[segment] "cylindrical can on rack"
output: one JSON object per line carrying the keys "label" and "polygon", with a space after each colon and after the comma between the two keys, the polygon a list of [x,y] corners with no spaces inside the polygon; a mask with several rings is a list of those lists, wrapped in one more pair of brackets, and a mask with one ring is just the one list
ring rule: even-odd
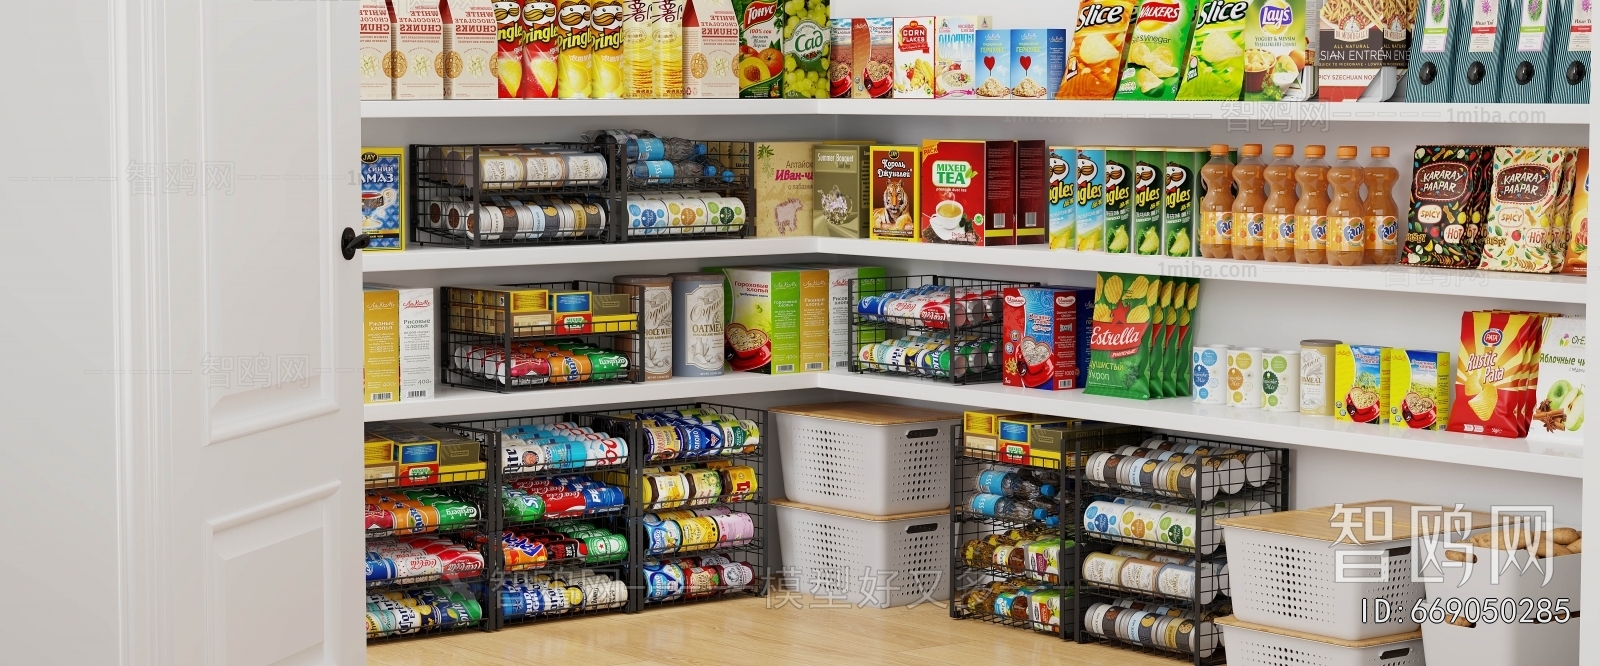
{"label": "cylindrical can on rack", "polygon": [[1231,407],[1260,409],[1262,404],[1262,358],[1264,350],[1258,346],[1241,349],[1230,349],[1227,358],[1227,378],[1228,400],[1227,404]]}
{"label": "cylindrical can on rack", "polygon": [[1300,389],[1300,413],[1307,415],[1332,416],[1333,412],[1333,366],[1335,355],[1335,348],[1342,342],[1335,340],[1301,340],[1299,381]]}
{"label": "cylindrical can on rack", "polygon": [[1194,402],[1204,404],[1227,404],[1227,393],[1225,385],[1227,380],[1227,355],[1230,348],[1226,345],[1209,345],[1194,348],[1192,355],[1193,368],[1191,374],[1193,383],[1192,392]]}
{"label": "cylindrical can on rack", "polygon": [[646,382],[670,379],[673,375],[673,317],[672,278],[664,275],[622,275],[614,277],[612,281],[617,284],[619,293],[628,293],[633,297],[643,338],[642,349],[634,349],[635,339],[629,336],[619,336],[616,340],[617,350],[625,353],[636,352],[644,367]]}
{"label": "cylindrical can on rack", "polygon": [[724,276],[716,273],[687,272],[672,274],[672,312],[673,320],[672,369],[674,376],[691,377],[719,376],[723,374],[724,354]]}
{"label": "cylindrical can on rack", "polygon": [[1262,369],[1262,408],[1268,411],[1295,412],[1300,411],[1299,379],[1300,361],[1300,351],[1283,350],[1264,354]]}

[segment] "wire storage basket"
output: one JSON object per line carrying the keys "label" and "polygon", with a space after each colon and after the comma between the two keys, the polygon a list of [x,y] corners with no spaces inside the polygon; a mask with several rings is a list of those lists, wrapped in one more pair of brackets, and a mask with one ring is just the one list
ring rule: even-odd
{"label": "wire storage basket", "polygon": [[620,183],[613,146],[581,142],[519,144],[411,145],[411,239],[418,244],[464,247],[492,247],[605,242],[610,238]]}
{"label": "wire storage basket", "polygon": [[1002,380],[1001,352],[1003,313],[1002,291],[1007,287],[1037,286],[1031,283],[924,275],[862,278],[850,281],[850,302],[856,304],[849,326],[850,371],[909,377],[956,384],[994,383]]}
{"label": "wire storage basket", "polygon": [[639,295],[611,283],[582,280],[483,287],[442,287],[440,318],[446,322],[443,344],[441,382],[446,385],[500,392],[534,390],[606,383],[638,383],[644,380],[642,332],[639,322]]}
{"label": "wire storage basket", "polygon": [[613,204],[613,241],[650,241],[753,237],[756,202],[754,192],[753,143],[741,141],[701,141],[658,137],[643,131],[602,130],[588,134],[611,155],[618,185]]}

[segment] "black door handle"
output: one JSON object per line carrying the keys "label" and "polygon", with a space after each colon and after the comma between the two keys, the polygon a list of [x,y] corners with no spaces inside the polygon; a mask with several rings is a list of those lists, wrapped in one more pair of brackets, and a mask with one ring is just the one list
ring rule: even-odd
{"label": "black door handle", "polygon": [[357,234],[352,228],[346,227],[342,233],[341,242],[341,248],[344,259],[349,260],[353,259],[357,251],[364,249],[371,243],[371,237],[364,233]]}

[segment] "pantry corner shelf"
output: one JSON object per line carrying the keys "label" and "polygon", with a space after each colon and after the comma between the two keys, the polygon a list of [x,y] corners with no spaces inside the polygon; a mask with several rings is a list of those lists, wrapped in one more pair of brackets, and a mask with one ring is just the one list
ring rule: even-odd
{"label": "pantry corner shelf", "polygon": [[804,99],[759,100],[755,99],[652,99],[630,100],[551,99],[535,100],[510,99],[487,100],[366,100],[361,102],[361,118],[366,119],[420,118],[497,118],[532,117],[563,118],[667,116],[772,115],[817,115],[817,101]]}
{"label": "pantry corner shelf", "polygon": [[603,244],[572,244],[468,249],[462,248],[424,247],[397,252],[379,251],[363,252],[362,259],[364,273],[515,266],[558,265],[587,263],[661,260],[664,256],[676,259],[697,259],[815,253],[816,239],[809,237],[786,237],[782,238],[711,239],[680,241],[639,241]]}
{"label": "pantry corner shelf", "polygon": [[815,374],[777,376],[749,373],[728,373],[717,377],[685,378],[630,384],[612,383],[504,393],[445,387],[437,390],[433,399],[364,405],[364,422],[471,417],[503,413],[543,410],[598,409],[608,405],[627,403],[656,403],[752,393],[817,388]]}

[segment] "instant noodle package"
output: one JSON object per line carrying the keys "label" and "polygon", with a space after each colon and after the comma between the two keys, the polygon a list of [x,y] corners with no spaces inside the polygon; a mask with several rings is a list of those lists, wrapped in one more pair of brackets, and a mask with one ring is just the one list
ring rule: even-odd
{"label": "instant noodle package", "polygon": [[1101,272],[1097,277],[1090,340],[1090,357],[1085,384],[1086,394],[1145,399],[1188,396],[1190,388],[1189,365],[1192,326],[1198,304],[1200,279]]}
{"label": "instant noodle package", "polygon": [[1463,314],[1448,428],[1452,432],[1476,433],[1511,438],[1525,437],[1528,433],[1534,406],[1542,340],[1546,320],[1554,316],[1547,314],[1491,310],[1467,312]]}

